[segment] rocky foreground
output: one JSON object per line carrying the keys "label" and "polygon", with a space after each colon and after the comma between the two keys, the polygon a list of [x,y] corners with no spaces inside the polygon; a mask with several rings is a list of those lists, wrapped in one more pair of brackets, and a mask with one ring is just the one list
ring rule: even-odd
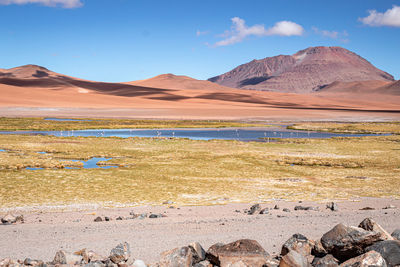
{"label": "rocky foreground", "polygon": [[[279,255],[270,255],[256,240],[242,239],[228,244],[218,243],[211,246],[206,252],[200,244],[196,242],[183,247],[179,247],[162,253],[159,262],[149,265],[138,259],[131,251],[130,246],[127,242],[121,243],[111,250],[108,256],[100,255],[93,251],[84,249],[71,253],[63,250],[57,251],[52,261],[46,263],[41,260],[28,258],[21,260],[4,259],[0,260],[0,266],[63,266],[67,265],[74,266],[99,267],[125,267],[129,266],[140,267],[148,266],[161,267],[188,267],[192,266],[199,267],[211,267],[215,266],[228,267],[252,266],[257,267],[288,266],[292,267],[323,266],[400,266],[400,229],[396,229],[391,235],[371,218],[366,218],[357,227],[338,224],[317,240],[312,240],[299,233],[294,234],[283,244]],[[248,212],[258,209],[254,206]],[[3,218],[4,221],[11,218]]]}

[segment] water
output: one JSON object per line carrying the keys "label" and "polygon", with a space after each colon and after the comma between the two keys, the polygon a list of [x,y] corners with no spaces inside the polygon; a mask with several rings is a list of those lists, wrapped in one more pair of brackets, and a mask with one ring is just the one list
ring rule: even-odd
{"label": "water", "polygon": [[35,153],[42,154],[47,154],[47,152],[37,152]]}
{"label": "water", "polygon": [[139,129],[102,129],[59,131],[31,131],[9,132],[0,132],[0,134],[32,134],[49,135],[61,137],[77,136],[88,137],[119,137],[123,138],[134,137],[164,137],[169,138],[173,137],[180,138],[188,138],[194,140],[204,140],[219,139],[228,140],[251,141],[268,141],[268,138],[320,138],[343,137],[377,136],[381,134],[343,134],[322,132],[300,131],[277,128],[273,129],[269,128],[261,129],[242,129],[161,129],[157,130]]}
{"label": "water", "polygon": [[6,152],[6,150],[2,149],[0,149],[0,152]]}
{"label": "water", "polygon": [[[78,162],[82,162],[83,164],[83,168],[86,169],[90,169],[99,168],[103,169],[118,168],[118,166],[109,165],[107,166],[101,166],[97,165],[98,162],[103,161],[107,161],[113,159],[111,158],[94,157],[86,161],[82,160],[72,160],[70,161]],[[69,169],[78,169],[80,168],[68,167],[66,168]]]}
{"label": "water", "polygon": [[[118,168],[119,166],[112,165],[106,166],[101,166],[97,165],[98,162],[103,161],[107,161],[113,159],[111,158],[94,157],[86,161],[82,160],[67,160],[69,161],[78,162],[82,162],[83,164],[83,169],[93,169],[98,168],[103,169]],[[44,168],[27,167],[26,170],[44,170]],[[80,169],[82,168],[76,167],[65,167],[65,169]]]}
{"label": "water", "polygon": [[80,119],[76,119],[60,118],[44,118],[44,120],[53,121],[92,121],[90,120]]}

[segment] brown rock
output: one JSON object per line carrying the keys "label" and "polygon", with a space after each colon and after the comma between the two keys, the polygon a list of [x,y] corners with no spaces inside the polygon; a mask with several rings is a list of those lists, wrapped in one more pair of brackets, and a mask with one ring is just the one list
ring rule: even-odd
{"label": "brown rock", "polygon": [[23,263],[24,265],[29,266],[38,266],[43,264],[43,261],[39,260],[35,260],[28,258],[26,258]]}
{"label": "brown rock", "polygon": [[61,250],[57,252],[56,252],[55,256],[53,260],[53,264],[60,264],[77,265],[81,264],[83,261],[83,257],[75,254],[66,252],[62,250]]}
{"label": "brown rock", "polygon": [[190,267],[197,263],[194,259],[193,251],[190,247],[186,246],[186,247],[175,248],[175,249],[161,253],[161,259],[158,264],[159,267],[169,267],[173,266],[180,267]]}
{"label": "brown rock", "polygon": [[261,246],[257,241],[247,239],[243,239],[224,245],[220,243],[211,246],[207,252],[207,258],[212,264],[223,267],[234,266],[255,266],[253,267],[262,266],[268,263],[269,255]]}
{"label": "brown rock", "polygon": [[192,266],[195,267],[213,267],[213,266],[209,261],[205,260],[206,261],[202,261],[198,263],[197,263],[194,265]]}
{"label": "brown rock", "polygon": [[329,254],[321,258],[316,257],[316,259],[315,257],[312,263],[312,266],[317,267],[335,267],[339,266],[338,264],[338,260],[334,258],[331,254]]}
{"label": "brown rock", "polygon": [[348,260],[340,265],[340,267],[368,267],[373,266],[386,267],[387,265],[384,258],[378,253],[375,251],[371,251],[356,257]]}
{"label": "brown rock", "polygon": [[371,218],[365,218],[359,225],[359,227],[365,230],[369,231],[373,231],[379,233],[381,233],[383,239],[388,240],[394,240],[394,238],[384,229]]}
{"label": "brown rock", "polygon": [[311,267],[311,265],[308,261],[307,258],[297,252],[293,250],[289,251],[285,256],[283,256],[279,264],[279,267]]}
{"label": "brown rock", "polygon": [[289,251],[293,250],[297,252],[306,257],[310,255],[315,243],[313,240],[309,240],[308,238],[303,235],[299,234],[295,234],[283,244],[281,251],[281,256],[284,256],[289,253]]}
{"label": "brown rock", "polygon": [[127,261],[131,255],[130,248],[129,244],[126,242],[118,244],[115,248],[114,248],[111,250],[110,255],[109,257],[112,262],[118,264]]}
{"label": "brown rock", "polygon": [[206,253],[202,246],[198,242],[194,242],[190,244],[189,243],[189,248],[191,249],[193,254],[194,262],[200,262],[206,259]]}
{"label": "brown rock", "polygon": [[320,239],[314,242],[313,250],[312,248],[311,254],[317,257],[321,258],[328,254],[324,247],[323,246]]}
{"label": "brown rock", "polygon": [[346,226],[342,224],[338,224],[331,230],[323,235],[321,242],[326,251],[331,254],[336,258],[343,262],[349,259],[360,255],[364,253],[364,249],[369,246],[376,242],[383,240],[381,233],[377,233],[372,231],[367,231],[363,229],[356,227],[352,227]]}
{"label": "brown rock", "polygon": [[6,216],[1,219],[1,222],[4,224],[11,224],[16,223],[16,217],[10,214],[7,214]]}
{"label": "brown rock", "polygon": [[106,257],[104,257],[98,254],[93,251],[90,250],[90,251],[85,248],[86,249],[83,249],[74,253],[76,255],[82,256],[84,263],[97,262],[104,262],[106,259]]}

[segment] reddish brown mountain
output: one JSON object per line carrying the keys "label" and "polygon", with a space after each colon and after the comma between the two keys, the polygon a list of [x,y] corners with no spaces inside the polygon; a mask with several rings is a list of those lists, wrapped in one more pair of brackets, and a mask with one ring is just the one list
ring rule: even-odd
{"label": "reddish brown mountain", "polygon": [[293,55],[281,55],[253,61],[242,65],[224,74],[209,79],[210,81],[215,82],[221,85],[236,88],[299,93],[308,93],[321,90],[326,86],[334,82],[349,82],[373,80],[378,81],[394,81],[393,76],[375,67],[365,59],[350,51],[340,47],[311,47],[300,51]]}

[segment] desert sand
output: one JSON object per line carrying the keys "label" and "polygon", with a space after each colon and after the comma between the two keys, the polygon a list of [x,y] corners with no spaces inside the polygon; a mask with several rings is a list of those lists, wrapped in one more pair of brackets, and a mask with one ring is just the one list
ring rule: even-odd
{"label": "desert sand", "polygon": [[[244,238],[257,240],[270,254],[279,254],[282,245],[293,233],[300,233],[312,239],[317,239],[339,223],[357,226],[364,218],[371,217],[384,228],[391,233],[395,228],[400,228],[400,199],[384,199],[364,198],[338,202],[339,210],[334,212],[326,208],[325,203],[279,201],[261,204],[262,208],[267,206],[270,210],[268,215],[247,215],[242,211],[249,208],[252,204],[230,204],[218,206],[189,206],[169,209],[170,205],[158,206],[147,206],[127,208],[99,209],[89,209],[78,211],[51,212],[33,211],[22,211],[26,223],[14,225],[0,225],[0,235],[2,239],[0,246],[0,258],[10,257],[15,259],[36,258],[49,261],[53,259],[55,252],[61,249],[72,252],[85,248],[91,249],[103,255],[108,256],[111,249],[121,242],[126,241],[131,245],[132,257],[150,263],[158,261],[161,252],[197,241],[206,249],[213,244],[220,242],[230,242]],[[161,218],[154,218],[116,220],[118,216],[129,217],[131,210],[136,214],[148,213],[161,214],[168,216]],[[293,211],[296,205],[319,207],[319,211]],[[97,216],[109,216],[112,221],[93,222]],[[375,210],[359,210],[366,207],[371,207]],[[282,208],[288,208],[292,212],[284,212]],[[272,209],[275,205],[279,205],[279,210]],[[383,209],[389,205],[397,208]]]}

